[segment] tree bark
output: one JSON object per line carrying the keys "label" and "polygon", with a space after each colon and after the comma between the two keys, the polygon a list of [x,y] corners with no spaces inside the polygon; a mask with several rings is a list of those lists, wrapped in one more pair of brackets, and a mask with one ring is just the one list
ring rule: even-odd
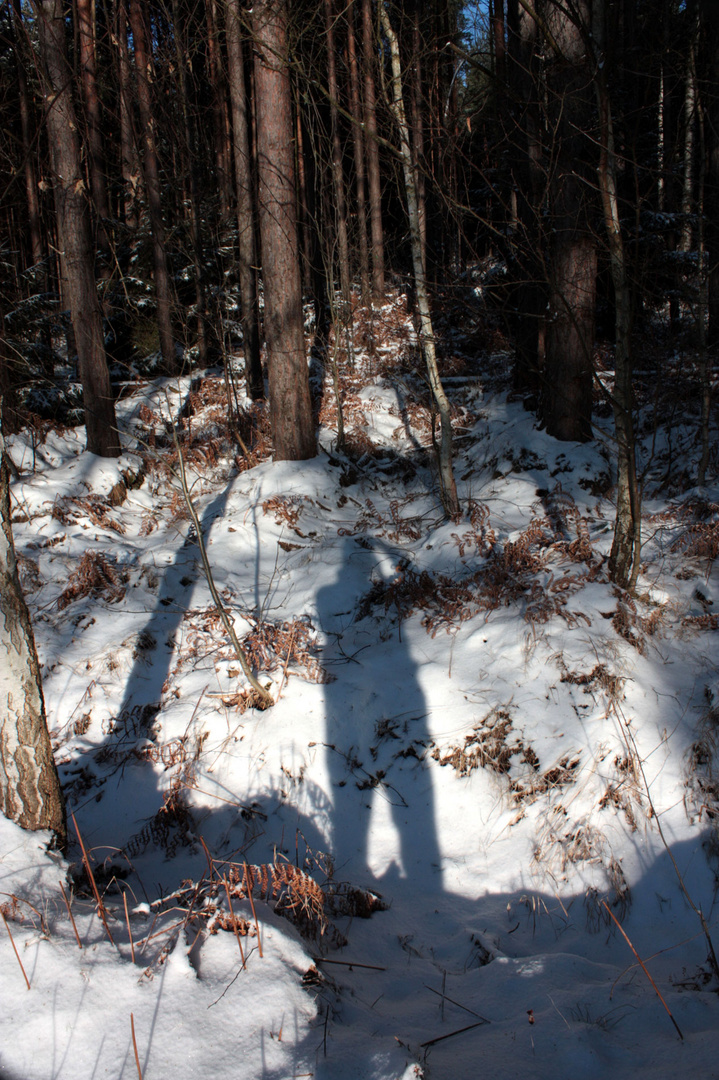
{"label": "tree bark", "polygon": [[355,169],[360,262],[360,288],[363,303],[368,303],[370,295],[369,254],[367,223],[365,156],[360,91],[359,69],[357,55],[354,22],[355,0],[349,0],[347,11],[348,54],[350,77],[350,103]]}
{"label": "tree bark", "polygon": [[556,143],[551,149],[550,215],[552,232],[549,256],[550,321],[547,334],[545,374],[542,401],[542,416],[549,434],[564,441],[587,441],[591,436],[594,328],[597,262],[596,240],[590,225],[589,197],[593,175],[587,160],[591,116],[587,90],[591,83],[584,33],[589,27],[589,0],[576,0],[571,13],[547,0],[542,9],[550,56],[546,63],[549,119]]}
{"label": "tree bark", "polygon": [[263,278],[265,293],[265,334],[268,358],[271,421],[277,460],[302,460],[316,456],[316,449],[304,337],[301,281],[296,216],[296,203],[291,92],[287,59],[287,10],[285,0],[256,0],[253,6],[253,25],[255,45],[255,79],[259,188],[259,209]]}
{"label": "tree bark", "polygon": [[219,45],[218,16],[216,0],[206,0],[207,40],[210,81],[212,96],[213,136],[216,170],[220,201],[220,217],[225,222],[230,215],[231,205],[231,181],[229,153],[229,137],[222,57]]}
{"label": "tree bark", "polygon": [[335,207],[334,222],[338,250],[341,294],[344,304],[348,306],[350,299],[350,277],[346,203],[339,125],[338,104],[339,98],[334,27],[335,17],[332,0],[324,0],[324,4],[330,105],[332,158],[331,165]]}
{"label": "tree bark", "polygon": [[114,404],[105,354],[103,328],[94,275],[94,252],[91,240],[90,220],[81,165],[77,123],[72,99],[66,48],[62,0],[31,0],[39,27],[39,42],[43,68],[47,128],[50,143],[61,266],[66,286],[78,358],[79,373],[83,389],[87,445],[90,452],[107,457],[119,456],[120,450]]}
{"label": "tree bark", "polygon": [[617,173],[611,105],[605,63],[597,65],[596,83],[600,122],[600,156],[598,176],[615,302],[615,384],[612,398],[617,446],[617,507],[613,540],[609,562],[610,576],[615,583],[625,588],[634,589],[639,572],[641,549],[641,501],[636,469],[636,447],[633,420],[631,342],[631,299],[617,193]]}
{"label": "tree bark", "polygon": [[109,203],[103,162],[102,121],[97,81],[95,4],[93,0],[76,0],[81,79],[87,126],[87,146],[89,161],[90,184],[95,213],[97,246],[103,262],[103,277],[109,273],[109,244],[107,232],[107,223],[110,217]]}
{"label": "tree bark", "polygon": [[143,166],[146,193],[152,233],[158,327],[163,366],[166,374],[175,374],[178,369],[172,325],[172,295],[162,214],[160,182],[151,86],[152,74],[152,61],[149,53],[141,0],[129,0],[129,19],[133,36],[139,108],[144,143]]}
{"label": "tree bark", "polygon": [[121,170],[123,182],[122,210],[125,227],[132,230],[136,229],[138,224],[138,203],[141,178],[141,168],[138,155],[132,116],[132,81],[127,39],[127,13],[125,0],[116,0],[115,17],[115,28],[118,57],[119,108],[120,118],[120,148]]}
{"label": "tree bark", "polygon": [[440,418],[440,444],[438,450],[438,461],[442,502],[447,516],[453,519],[459,517],[460,509],[452,463],[452,430],[449,403],[442,385],[436,361],[435,342],[422,255],[421,231],[411,147],[402,91],[401,69],[398,42],[383,2],[379,2],[382,27],[390,45],[392,72],[392,108],[399,130],[405,192],[407,201],[414,279],[420,323],[420,341],[427,369],[429,383]]}
{"label": "tree bark", "polygon": [[[33,265],[38,266],[44,262],[45,256],[35,163],[35,157],[32,151],[30,128],[30,100],[24,64],[25,57],[20,53],[19,42],[22,33],[21,16],[21,0],[13,0],[13,21],[11,25],[17,57],[16,74],[18,85],[18,91],[25,184],[28,209],[28,222],[30,233]],[[47,276],[46,270],[43,276]]]}
{"label": "tree bark", "polygon": [[226,0],[225,19],[228,61],[228,75],[234,143],[234,159],[237,206],[241,311],[247,392],[254,401],[264,397],[264,384],[260,351],[259,317],[257,299],[255,225],[256,219],[254,203],[248,110],[240,19],[239,0]]}
{"label": "tree bark", "polygon": [[367,156],[367,170],[369,194],[371,237],[372,269],[372,297],[377,304],[384,301],[385,282],[384,259],[384,237],[382,219],[380,168],[377,136],[376,100],[374,74],[375,60],[375,40],[372,23],[371,0],[362,0],[363,58],[364,84],[364,110]]}
{"label": "tree bark", "polygon": [[545,242],[541,225],[546,182],[542,159],[543,153],[539,110],[540,88],[538,45],[539,33],[532,0],[520,5],[517,0],[509,0],[507,14],[508,36],[509,92],[501,115],[508,141],[512,185],[516,195],[516,204],[510,209],[508,270],[510,278],[509,306],[511,331],[515,342],[514,388],[536,407],[539,403],[544,360],[544,322],[547,305],[547,288],[545,264]]}
{"label": "tree bark", "polygon": [[203,252],[200,209],[195,167],[195,148],[194,127],[191,123],[188,102],[186,70],[186,42],[185,27],[182,22],[178,0],[172,0],[175,45],[177,62],[180,104],[184,141],[182,152],[184,163],[182,174],[187,186],[186,197],[182,198],[184,204],[189,203],[189,222],[193,264],[193,274],[195,290],[195,304],[197,316],[197,349],[199,366],[206,367],[208,356],[208,326],[206,297],[202,277],[202,258]]}
{"label": "tree bark", "polygon": [[40,672],[30,619],[19,581],[11,527],[9,491],[9,473],[3,437],[0,431],[0,614],[2,621],[0,632],[0,806],[5,816],[29,830],[49,829],[54,833],[57,845],[64,849],[67,839],[64,801],[54,760],[46,720]]}
{"label": "tree bark", "polygon": [[707,57],[707,89],[704,95],[706,112],[707,170],[705,182],[706,238],[709,255],[709,263],[707,272],[708,306],[708,344],[715,347],[719,342],[719,7],[714,0],[702,0],[700,11],[702,36],[706,43]]}

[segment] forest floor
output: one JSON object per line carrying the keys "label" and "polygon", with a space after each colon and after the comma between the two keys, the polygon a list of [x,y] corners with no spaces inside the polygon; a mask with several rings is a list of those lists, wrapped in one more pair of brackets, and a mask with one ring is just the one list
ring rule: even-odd
{"label": "forest floor", "polygon": [[[647,389],[639,423],[645,501],[642,570],[635,596],[612,587],[606,570],[613,529],[611,422],[599,397],[596,442],[580,446],[550,439],[507,389],[509,355],[471,313],[440,323],[444,376],[453,403],[461,522],[443,520],[434,473],[428,398],[403,298],[395,297],[374,319],[354,324],[354,366],[340,354],[347,449],[336,451],[336,405],[328,372],[320,412],[320,455],[304,463],[272,463],[262,410],[241,399],[237,422],[245,451],[228,429],[226,388],[220,371],[187,379],[139,381],[117,403],[125,453],[115,462],[85,454],[83,430],[49,425],[12,438],[14,534],[41,662],[49,724],[71,816],[68,859],[46,850],[47,839],[0,819],[0,1076],[5,1080],[208,1078],[223,1080],[467,1078],[719,1077],[719,997],[699,912],[719,950],[719,634],[719,487],[691,488],[699,452],[697,415],[673,390],[672,371],[688,361],[641,355],[637,381]],[[179,427],[188,477],[217,588],[258,674],[277,703],[258,711],[213,600],[181,487],[170,419]]]}

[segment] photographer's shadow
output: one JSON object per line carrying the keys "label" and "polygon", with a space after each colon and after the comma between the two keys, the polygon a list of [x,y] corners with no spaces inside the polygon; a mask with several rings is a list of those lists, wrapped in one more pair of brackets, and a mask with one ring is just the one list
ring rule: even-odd
{"label": "photographer's shadow", "polygon": [[335,678],[325,686],[325,742],[332,808],[330,847],[337,877],[388,894],[421,885],[432,892],[441,890],[441,872],[431,776],[422,760],[429,742],[426,704],[409,646],[402,638],[400,625],[393,625],[385,640],[378,639],[378,623],[361,618],[360,602],[373,585],[389,582],[399,571],[401,552],[376,539],[370,546],[348,537],[342,542],[342,556],[336,580],[317,592],[318,621],[325,638],[325,665]]}

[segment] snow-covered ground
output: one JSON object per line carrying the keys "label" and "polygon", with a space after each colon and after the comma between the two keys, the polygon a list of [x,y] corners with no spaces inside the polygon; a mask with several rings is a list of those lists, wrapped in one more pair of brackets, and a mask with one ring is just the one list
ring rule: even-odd
{"label": "snow-covered ground", "polygon": [[[719,1076],[719,1002],[698,910],[719,947],[716,903],[719,712],[717,704],[717,489],[668,497],[647,485],[643,570],[634,599],[611,587],[605,569],[614,525],[607,451],[553,441],[505,391],[483,383],[480,363],[456,366],[448,384],[457,406],[456,472],[465,518],[444,522],[431,467],[428,413],[411,370],[359,356],[344,402],[353,460],[335,452],[331,389],[326,390],[318,458],[304,463],[242,462],[223,433],[224,391],[218,378],[147,384],[118,404],[126,454],[116,463],[84,454],[82,430],[11,439],[15,533],[42,666],[48,719],[72,819],[68,860],[46,850],[47,839],[0,820],[0,1076],[5,1080],[201,1077],[216,1080],[503,1078]],[[212,600],[174,467],[166,421],[183,407],[187,469],[217,587],[275,705],[265,712],[248,707],[247,685]],[[107,929],[83,870],[76,826],[92,858]],[[246,889],[251,867],[265,868],[270,883]],[[280,907],[268,902],[274,868]],[[116,488],[143,470],[141,486]]]}

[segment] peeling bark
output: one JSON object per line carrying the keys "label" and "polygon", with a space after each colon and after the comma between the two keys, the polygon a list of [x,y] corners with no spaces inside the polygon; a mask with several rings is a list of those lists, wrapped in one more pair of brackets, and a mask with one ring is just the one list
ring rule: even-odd
{"label": "peeling bark", "polygon": [[66,824],[64,803],[47,728],[39,667],[30,619],[19,581],[10,521],[9,470],[4,450],[4,442],[0,434],[0,510],[2,522],[0,530],[0,808],[6,817],[31,830],[48,829],[54,832],[58,846],[64,848],[66,841]]}

